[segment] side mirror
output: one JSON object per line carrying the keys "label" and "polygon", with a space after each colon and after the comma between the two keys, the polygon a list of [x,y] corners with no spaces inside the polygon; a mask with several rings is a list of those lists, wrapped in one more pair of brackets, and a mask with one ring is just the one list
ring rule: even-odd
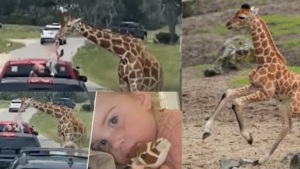
{"label": "side mirror", "polygon": [[85,82],[87,82],[87,77],[85,76],[79,76],[79,80]]}
{"label": "side mirror", "polygon": [[37,136],[38,136],[39,133],[35,131],[33,131],[33,134]]}

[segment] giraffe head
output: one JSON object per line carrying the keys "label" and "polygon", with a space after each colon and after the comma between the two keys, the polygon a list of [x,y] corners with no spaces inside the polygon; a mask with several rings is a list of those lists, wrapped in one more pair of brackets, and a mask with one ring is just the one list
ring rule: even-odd
{"label": "giraffe head", "polygon": [[249,7],[251,6],[247,4],[243,4],[241,7],[241,8],[234,16],[226,25],[226,26],[228,29],[237,28],[241,28],[249,25],[253,19],[257,15],[259,8]]}
{"label": "giraffe head", "polygon": [[25,98],[27,97],[21,99],[21,105],[19,109],[19,112],[21,112],[25,111],[28,107],[32,106],[34,100],[31,98]]}
{"label": "giraffe head", "polygon": [[72,141],[67,141],[69,142],[65,142],[62,146],[64,148],[74,149],[78,149],[78,146]]}
{"label": "giraffe head", "polygon": [[62,28],[63,34],[64,32],[67,36],[68,35],[80,26],[81,20],[81,18],[79,18],[75,19],[69,16],[64,16],[64,23]]}

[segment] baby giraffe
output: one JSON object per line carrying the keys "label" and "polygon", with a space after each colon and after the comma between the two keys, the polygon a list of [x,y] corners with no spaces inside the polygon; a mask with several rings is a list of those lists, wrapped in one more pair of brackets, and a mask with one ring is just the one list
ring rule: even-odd
{"label": "baby giraffe", "polygon": [[212,116],[206,123],[203,135],[203,140],[210,136],[210,130],[215,118],[219,113],[229,99],[234,99],[232,106],[233,112],[234,112],[238,122],[241,135],[245,138],[248,143],[252,145],[253,139],[251,134],[247,131],[243,121],[244,121],[241,115],[241,108],[251,103],[266,101],[272,98],[276,100],[281,119],[282,127],[278,137],[277,137],[270,150],[262,157],[258,160],[253,161],[253,165],[261,164],[267,161],[274,152],[280,143],[291,130],[292,128],[292,122],[291,118],[292,114],[299,116],[300,114],[300,76],[288,69],[285,58],[283,56],[277,48],[273,40],[270,32],[266,24],[261,17],[257,16],[258,8],[251,7],[247,4],[243,4],[241,8],[226,25],[227,29],[246,27],[250,28],[252,36],[256,59],[257,66],[250,72],[249,77],[250,84],[240,88],[234,89],[229,89],[223,94],[220,102]]}
{"label": "baby giraffe", "polygon": [[143,169],[147,167],[152,168],[159,168],[164,162],[165,161],[171,146],[171,143],[166,139],[160,138],[155,141],[151,142],[149,142],[143,146],[140,147],[129,155],[130,160],[128,163],[129,168],[132,169]]}

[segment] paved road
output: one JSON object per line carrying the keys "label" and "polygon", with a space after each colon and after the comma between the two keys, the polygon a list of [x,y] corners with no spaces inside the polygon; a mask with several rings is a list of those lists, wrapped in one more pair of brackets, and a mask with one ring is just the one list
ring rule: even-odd
{"label": "paved road", "polygon": [[[22,43],[23,40],[25,44],[27,44],[25,47],[12,51],[9,53],[10,55],[9,59],[17,60],[19,59],[40,58],[47,58],[48,54],[45,45],[41,45],[39,39],[34,39],[26,40],[28,39],[22,40],[15,40],[11,39],[14,41],[17,41]],[[75,55],[78,49],[79,48],[84,45],[84,38],[68,38],[67,40],[67,44],[62,46],[64,50],[64,55],[61,59],[68,61],[72,61],[73,56]],[[86,84],[89,91],[94,91],[105,90],[103,87],[96,84],[89,80]],[[2,70],[2,65],[0,69]]]}
{"label": "paved road", "polygon": [[[56,142],[49,139],[41,135],[38,135],[38,138],[40,142],[42,147],[53,148],[57,148],[61,146]],[[0,120],[3,121],[9,121],[14,120],[15,115],[17,115],[17,113],[10,113],[9,114],[8,109],[2,109],[4,108],[0,109]],[[31,120],[32,115],[36,113],[36,109],[32,108],[28,108],[22,115],[22,117],[25,122],[29,122],[30,118]]]}

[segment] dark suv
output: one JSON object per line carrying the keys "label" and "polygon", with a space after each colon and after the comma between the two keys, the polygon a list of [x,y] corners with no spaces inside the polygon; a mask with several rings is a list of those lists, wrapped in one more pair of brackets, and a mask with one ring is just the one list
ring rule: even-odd
{"label": "dark suv", "polygon": [[54,105],[60,105],[68,107],[74,109],[76,105],[75,104],[70,98],[60,98],[54,101],[53,102]]}
{"label": "dark suv", "polygon": [[147,31],[141,24],[133,22],[121,22],[118,26],[114,27],[111,28],[112,32],[114,32],[122,34],[129,34],[136,38],[139,38],[143,40],[147,38]]}
{"label": "dark suv", "polygon": [[7,168],[10,164],[15,158],[17,156],[18,156],[20,150],[25,147],[41,147],[40,143],[35,135],[30,134],[18,133],[2,132],[4,133],[0,133],[0,169],[5,168]]}
{"label": "dark suv", "polygon": [[85,169],[87,168],[88,156],[88,151],[82,150],[71,149],[57,148],[29,148],[29,147],[21,150],[19,154],[7,169],[39,169],[43,168],[48,169]]}

